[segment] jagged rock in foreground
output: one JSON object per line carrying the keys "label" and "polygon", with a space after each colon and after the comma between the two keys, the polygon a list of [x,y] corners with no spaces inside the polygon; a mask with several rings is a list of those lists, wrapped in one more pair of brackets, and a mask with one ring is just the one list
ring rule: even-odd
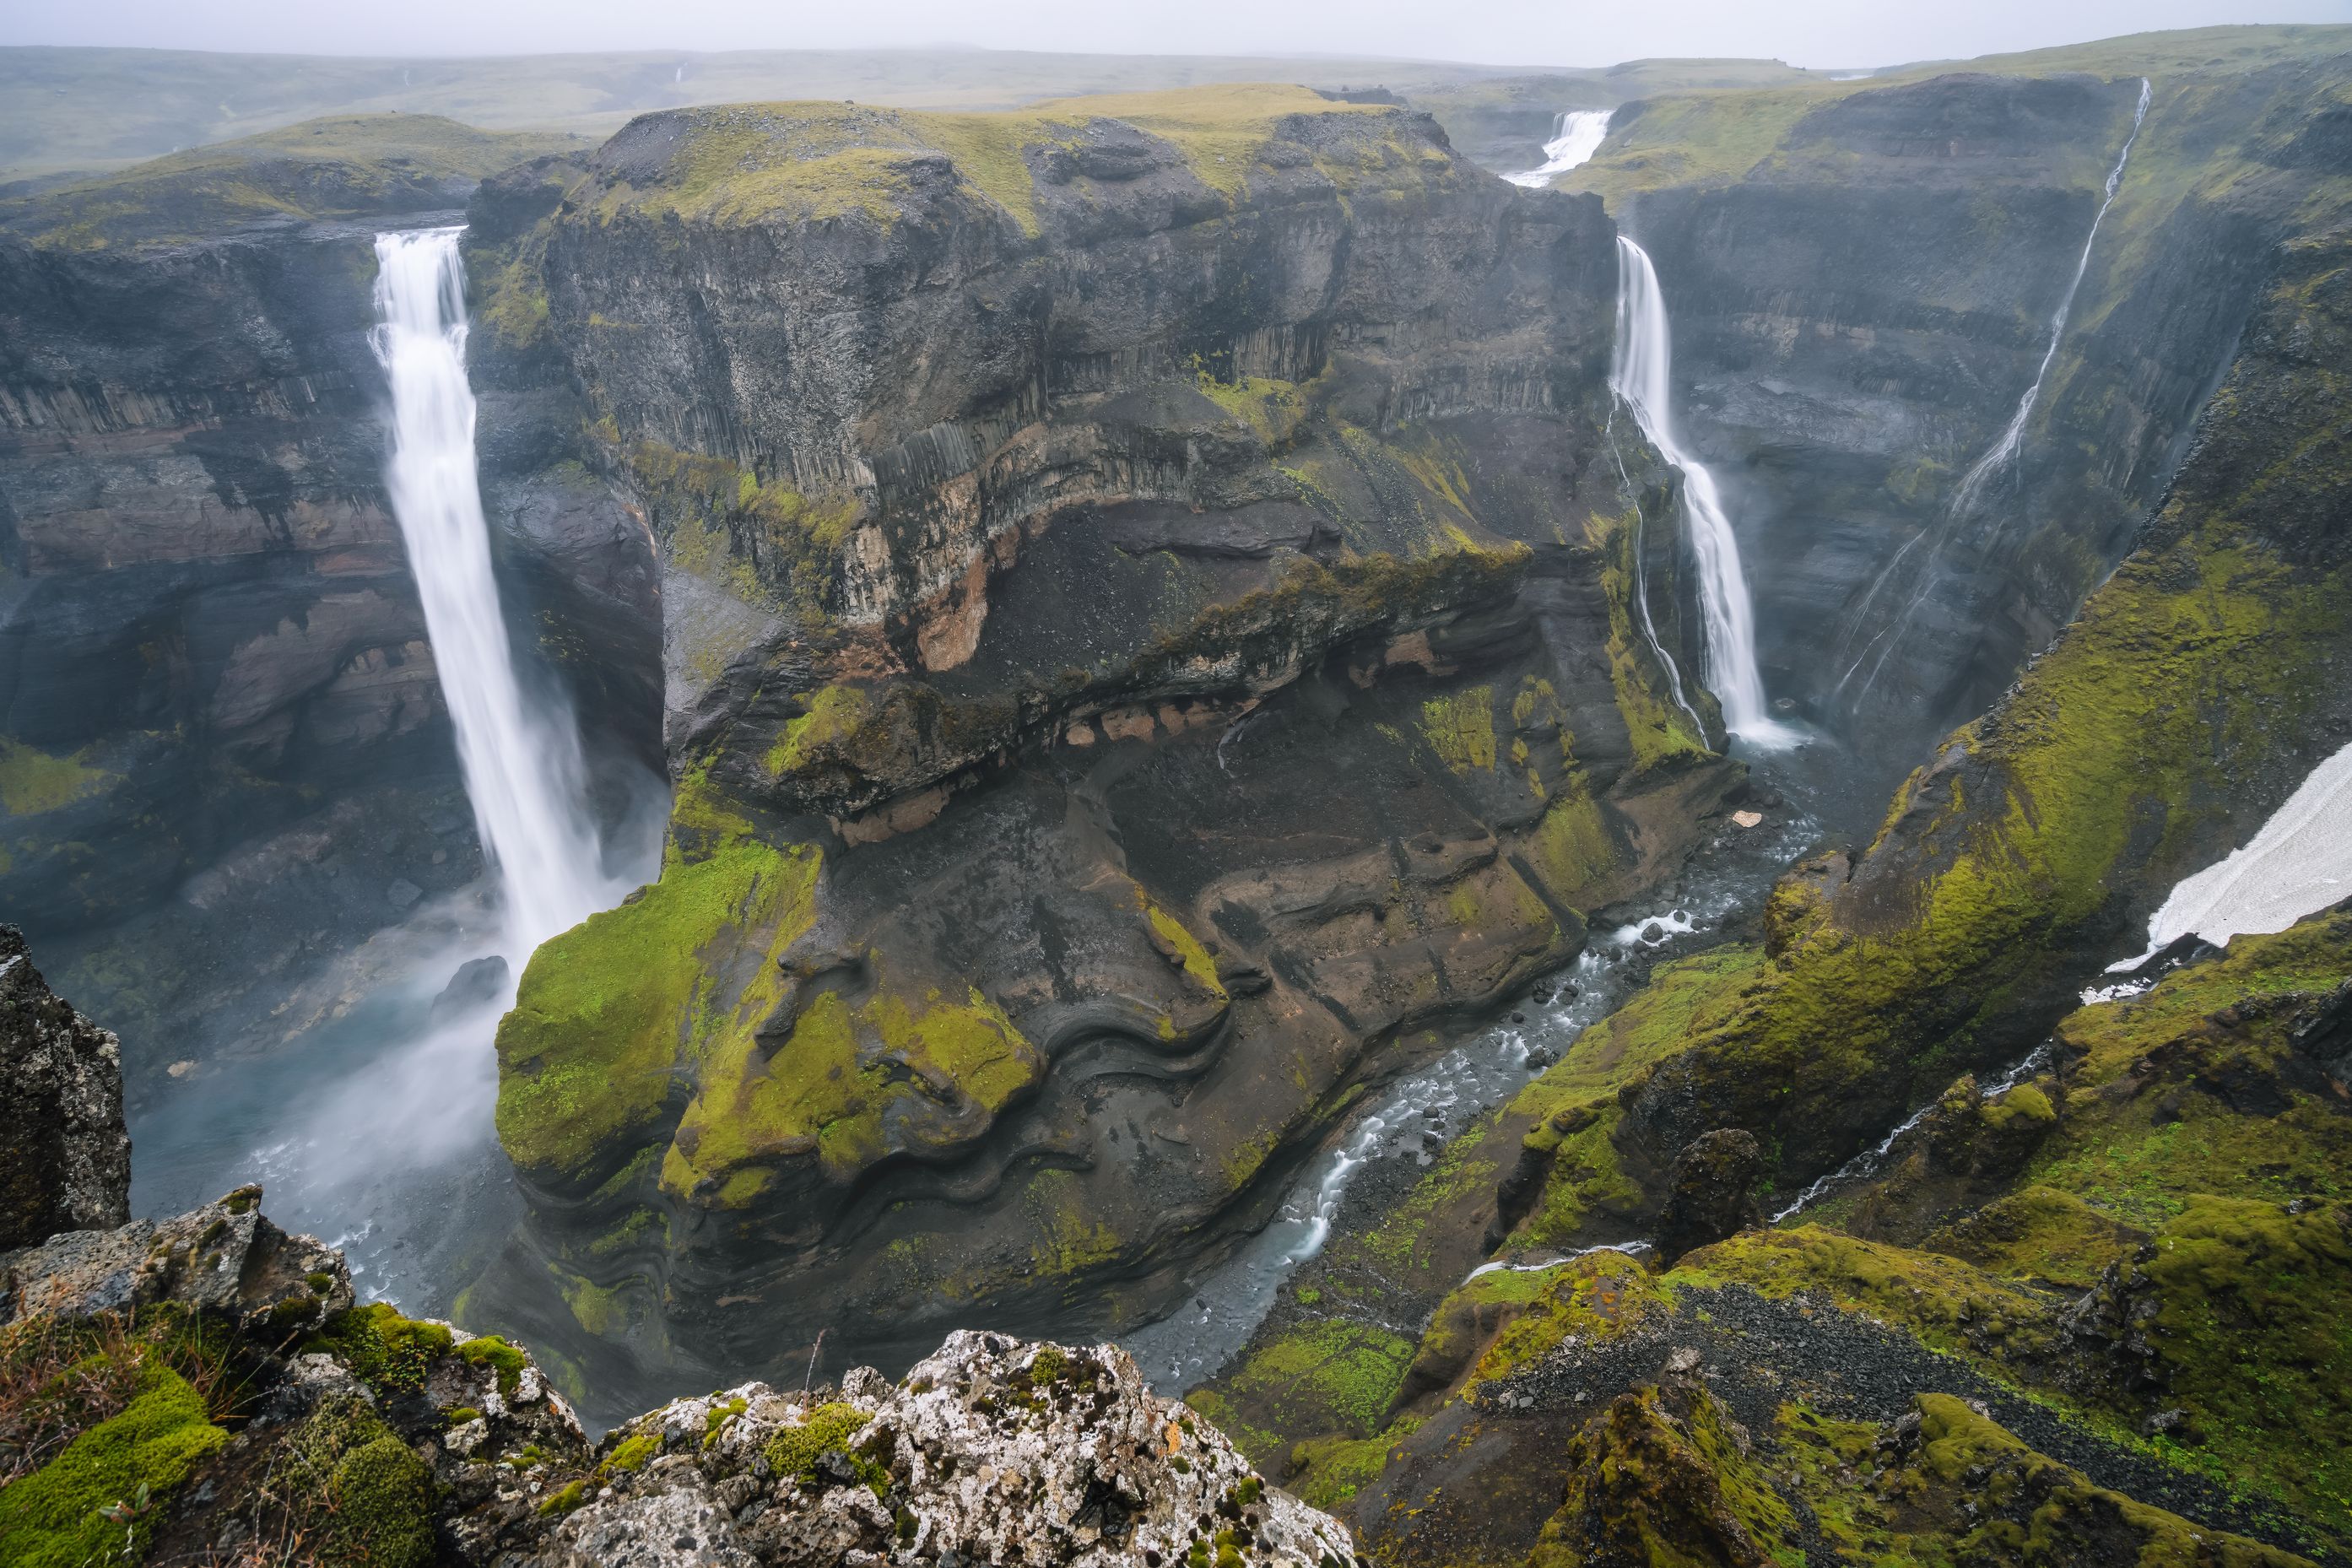
{"label": "jagged rock in foreground", "polygon": [[1184,1407],[1151,1394],[1129,1357],[1113,1345],[1077,1350],[961,1330],[895,1386],[869,1369],[851,1373],[837,1393],[782,1394],[761,1384],[668,1405],[615,1431],[579,1495],[592,1498],[561,1525],[537,1560],[565,1568],[614,1562],[824,1564],[898,1562],[1114,1564],[1250,1562],[1340,1564],[1353,1560],[1352,1541],[1336,1521],[1264,1484],[1224,1436]]}
{"label": "jagged rock in foreground", "polygon": [[1265,1483],[1221,1433],[1148,1388],[1128,1355],[961,1331],[897,1385],[867,1368],[832,1386],[784,1394],[760,1383],[664,1405],[590,1445],[569,1406],[520,1346],[354,1300],[341,1254],[268,1223],[251,1186],[178,1218],[66,1234],[0,1256],[0,1563],[70,1566],[87,1562],[463,1563],[578,1568],[593,1565],[977,1563],[1339,1568],[1357,1560],[1345,1527]]}
{"label": "jagged rock in foreground", "polygon": [[61,1230],[121,1224],[128,1215],[130,1143],[123,1126],[120,1047],[115,1036],[93,1024],[51,991],[31,962],[23,935],[14,925],[0,925],[0,1249],[27,1246]]}

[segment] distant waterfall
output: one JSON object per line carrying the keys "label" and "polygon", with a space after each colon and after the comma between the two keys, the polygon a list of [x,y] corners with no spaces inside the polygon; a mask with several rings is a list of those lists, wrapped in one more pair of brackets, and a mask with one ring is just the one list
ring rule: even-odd
{"label": "distant waterfall", "polygon": [[1553,137],[1543,144],[1547,161],[1538,168],[1504,176],[1513,184],[1530,188],[1545,187],[1555,174],[1572,169],[1591,159],[1607,134],[1613,110],[1565,111],[1557,120]]}
{"label": "distant waterfall", "polygon": [[[2026,426],[2036,406],[2063,338],[2101,225],[2116,195],[2152,99],[2151,82],[2142,78],[2131,130],[2105,182],[2104,195],[2067,286],[2052,318],[2044,354],[2002,432],[1966,471],[1948,503],[1936,542],[1916,571],[1918,581],[1896,618],[1856,655],[1841,674],[1836,689],[1842,691],[1874,649],[1878,653],[1856,696],[1867,692],[1901,638],[1901,633],[1934,586],[1935,573],[1950,534],[1979,510],[1988,486],[2000,473],[2012,468],[2021,451]],[[1928,531],[1923,531],[1903,547],[1876,578],[1853,616],[1848,619],[1847,645],[1870,606]]]}
{"label": "distant waterfall", "polygon": [[1671,416],[1671,341],[1667,314],[1651,259],[1636,243],[1619,235],[1620,274],[1611,387],[1626,403],[1644,433],[1669,462],[1683,470],[1685,509],[1700,579],[1699,595],[1706,639],[1706,684],[1717,693],[1727,729],[1753,746],[1770,748],[1797,743],[1797,731],[1770,719],[1755,651],[1754,615],[1736,539],[1710,470],[1678,445]]}
{"label": "distant waterfall", "polygon": [[600,844],[585,808],[579,739],[570,715],[530,710],[519,688],[495,580],[476,468],[476,406],[463,362],[467,328],[457,228],[378,235],[373,347],[389,375],[394,405],[394,443],[385,479],[415,580],[483,847],[502,882],[511,965],[518,973],[534,947],[611,902],[615,891],[602,872]]}

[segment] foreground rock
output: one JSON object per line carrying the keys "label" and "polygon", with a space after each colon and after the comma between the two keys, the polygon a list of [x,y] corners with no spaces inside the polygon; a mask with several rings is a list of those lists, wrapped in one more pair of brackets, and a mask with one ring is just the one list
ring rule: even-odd
{"label": "foreground rock", "polygon": [[[589,1444],[570,1407],[520,1347],[376,1305],[356,1306],[341,1253],[270,1225],[248,1187],[177,1219],[61,1234],[0,1259],[0,1562],[244,1562],[297,1544],[318,1560],[408,1568],[441,1562],[565,1568],[608,1564],[1082,1564],[1261,1563],[1339,1568],[1355,1560],[1345,1528],[1265,1482],[1225,1438],[1188,1409],[1152,1394],[1126,1354],[959,1331],[898,1384],[862,1368],[835,1386],[783,1394],[761,1383],[667,1405]],[[68,1375],[81,1391],[60,1412],[43,1392]]]}
{"label": "foreground rock", "polygon": [[15,926],[0,925],[0,1248],[26,1246],[64,1229],[116,1225],[128,1217],[130,1142],[123,1127],[120,1042],[53,993],[33,965],[22,934]]}

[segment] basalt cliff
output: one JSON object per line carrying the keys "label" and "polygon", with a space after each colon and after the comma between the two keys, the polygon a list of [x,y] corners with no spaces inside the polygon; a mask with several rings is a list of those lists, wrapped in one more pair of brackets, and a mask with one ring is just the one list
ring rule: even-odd
{"label": "basalt cliff", "polygon": [[[664,110],[590,148],[384,121],[305,126],[0,207],[0,613],[9,910],[118,1052],[0,937],[0,1032],[25,1111],[0,1240],[0,1542],[229,1562],[295,1538],[323,1561],[1296,1563],[2339,1563],[2352,1556],[2342,1444],[2352,1289],[2352,914],[2137,957],[2173,887],[2245,843],[2352,733],[2352,462],[2343,417],[2352,347],[2352,37],[2336,28],[2176,34],[1842,82],[1740,61],[1622,67],[1559,106],[1617,105],[1599,153],[1545,190],[1511,186],[1463,156],[1518,160],[1540,78],[1426,102],[1266,86],[1057,100],[983,115],[796,102]],[[487,510],[526,681],[580,716],[614,824],[656,768],[671,786],[657,875],[530,956],[497,1034],[496,1137],[521,1202],[425,1319],[361,1302],[341,1255],[262,1221],[254,1192],[130,1221],[113,1101],[249,1064],[336,1005],[333,956],[478,873],[441,689],[383,487],[383,395],[368,342],[375,232],[461,224]],[[1768,688],[1810,743],[1771,753],[1725,734],[1677,474],[1612,392],[1621,228],[1652,257],[1674,328],[1677,426],[1722,488],[1748,567]],[[1243,1275],[1260,1295],[1192,1373],[1091,1342],[1225,1310]],[[1315,1240],[1267,1268],[1254,1238],[1313,1190]],[[1514,1046],[1503,1089],[1447,1053]],[[1395,1099],[1453,1074],[1476,1101]]]}
{"label": "basalt cliff", "polygon": [[974,1312],[1108,1328],[1169,1302],[1203,1251],[1265,1214],[1280,1181],[1369,1083],[1431,1052],[1433,1028],[1490,1012],[1579,951],[1589,914],[1667,878],[1741,783],[1695,671],[1667,472],[1608,405],[1612,230],[1591,199],[1518,195],[1458,159],[1425,118],[1289,89],[1215,90],[973,119],[810,105],[648,115],[582,163],[530,166],[486,185],[470,236],[515,354],[559,357],[586,391],[602,469],[661,548],[674,812],[662,876],[638,898],[541,950],[500,1031],[499,1134],[535,1201],[530,1239],[495,1281],[515,1309],[727,1363],[803,1346],[824,1325],[903,1355]]}

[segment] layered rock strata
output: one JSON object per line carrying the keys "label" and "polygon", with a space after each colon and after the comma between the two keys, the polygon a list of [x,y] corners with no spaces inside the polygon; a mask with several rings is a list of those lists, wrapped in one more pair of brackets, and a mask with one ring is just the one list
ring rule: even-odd
{"label": "layered rock strata", "polygon": [[980,1302],[1027,1322],[1109,1325],[1162,1303],[1191,1259],[1245,1222],[1365,1083],[1578,951],[1585,912],[1655,884],[1736,784],[1689,641],[1668,473],[1610,414],[1604,379],[1614,251],[1596,203],[1514,190],[1463,163],[1422,116],[1272,88],[1051,104],[1013,116],[926,115],[842,106],[750,106],[645,116],[583,163],[522,169],[485,187],[477,232],[507,260],[491,313],[564,353],[595,409],[604,468],[661,541],[676,809],[661,881],[540,952],[501,1034],[500,1135],[536,1199],[532,1238],[485,1286],[541,1338],[590,1331],[646,1356],[787,1357],[828,1321],[904,1357]]}

